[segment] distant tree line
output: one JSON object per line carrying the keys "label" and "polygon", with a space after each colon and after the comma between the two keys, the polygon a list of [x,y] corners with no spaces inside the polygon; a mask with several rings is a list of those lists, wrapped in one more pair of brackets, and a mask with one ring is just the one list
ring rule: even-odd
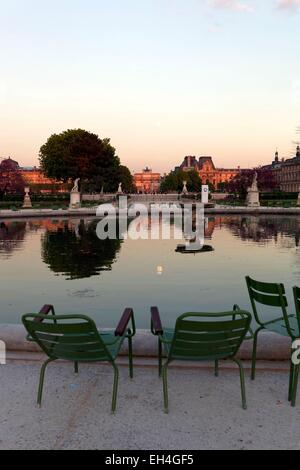
{"label": "distant tree line", "polygon": [[188,182],[187,183],[187,188],[189,192],[200,192],[202,184],[200,176],[196,170],[191,170],[187,172],[180,169],[181,170],[176,170],[171,172],[166,176],[163,179],[160,187],[160,191],[164,193],[171,192],[182,192],[184,185],[184,181]]}

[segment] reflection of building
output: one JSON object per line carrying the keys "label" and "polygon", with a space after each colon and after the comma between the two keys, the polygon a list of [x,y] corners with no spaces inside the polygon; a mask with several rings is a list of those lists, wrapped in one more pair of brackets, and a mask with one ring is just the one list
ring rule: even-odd
{"label": "reflection of building", "polygon": [[287,192],[300,192],[300,146],[297,146],[296,153],[295,157],[286,160],[282,159],[280,162],[278,151],[275,155],[275,159],[272,164],[263,168],[269,168],[273,170],[276,180],[279,185],[281,190]]}
{"label": "reflection of building", "polygon": [[135,173],[134,176],[134,182],[138,192],[147,193],[154,193],[158,191],[160,186],[161,178],[161,177],[160,173],[156,173],[152,172],[152,170],[147,167],[148,168],[144,169],[141,173]]}
{"label": "reflection of building", "polygon": [[40,169],[36,167],[27,167],[23,168],[19,166],[19,163],[9,158],[3,160],[0,164],[0,187],[4,192],[13,193],[23,192],[25,186],[29,186],[32,191],[36,191],[48,193],[54,190],[57,191],[62,192],[67,190],[67,185],[57,182],[56,181],[46,177]]}
{"label": "reflection of building", "polygon": [[232,169],[216,168],[213,162],[212,157],[208,156],[203,156],[197,159],[197,157],[193,156],[186,156],[182,164],[176,169],[180,169],[184,171],[196,170],[198,172],[203,184],[211,184],[217,189],[218,185],[229,181],[237,175],[241,171],[240,168]]}
{"label": "reflection of building", "polygon": [[2,221],[0,224],[0,259],[6,258],[6,257],[11,255],[13,251],[19,249],[25,238],[26,230],[26,222],[22,222]]}

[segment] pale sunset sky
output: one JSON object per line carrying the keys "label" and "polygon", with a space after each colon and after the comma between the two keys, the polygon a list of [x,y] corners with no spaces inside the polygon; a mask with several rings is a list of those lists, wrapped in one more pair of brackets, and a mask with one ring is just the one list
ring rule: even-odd
{"label": "pale sunset sky", "polygon": [[71,128],[82,128],[96,133],[101,137],[110,137],[122,162],[133,171],[139,171],[147,165],[160,172],[168,171],[181,162],[185,155],[212,155],[218,167],[250,167],[270,162],[277,146],[281,157],[290,156],[297,136],[296,129],[300,124],[300,0],[13,0],[0,0],[0,158],[10,156],[23,165],[37,165],[39,148],[51,134]]}

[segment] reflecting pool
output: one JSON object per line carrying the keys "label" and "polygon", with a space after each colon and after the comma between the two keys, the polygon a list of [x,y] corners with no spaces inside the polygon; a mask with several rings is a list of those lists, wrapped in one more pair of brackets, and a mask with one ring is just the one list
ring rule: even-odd
{"label": "reflecting pool", "polygon": [[125,306],[134,308],[138,328],[149,328],[149,309],[150,305],[158,305],[165,324],[170,326],[179,314],[189,311],[214,311],[230,309],[235,302],[244,308],[250,308],[244,277],[248,274],[258,279],[285,283],[290,301],[292,285],[300,285],[300,217],[262,216],[258,217],[228,216],[215,216],[206,219],[205,244],[214,249],[196,254],[176,253],[177,245],[186,242],[177,227],[177,239],[165,240],[98,240],[96,233],[97,220],[90,218],[55,219],[7,220],[0,220],[0,323],[19,323],[22,313],[36,312],[45,303],[55,304],[57,313],[91,315],[101,326],[114,327]]}

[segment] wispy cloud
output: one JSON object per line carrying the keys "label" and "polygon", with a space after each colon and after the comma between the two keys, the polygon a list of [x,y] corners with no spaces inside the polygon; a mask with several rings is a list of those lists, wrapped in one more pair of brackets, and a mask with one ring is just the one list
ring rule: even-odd
{"label": "wispy cloud", "polygon": [[300,8],[300,0],[278,0],[277,3],[278,8],[282,10],[293,11],[294,11]]}
{"label": "wispy cloud", "polygon": [[[243,12],[247,12],[249,13],[254,11],[254,8],[249,5],[249,4],[239,0],[210,0],[209,3],[216,8],[225,9],[235,11]],[[299,1],[297,0],[293,0],[297,2]]]}

